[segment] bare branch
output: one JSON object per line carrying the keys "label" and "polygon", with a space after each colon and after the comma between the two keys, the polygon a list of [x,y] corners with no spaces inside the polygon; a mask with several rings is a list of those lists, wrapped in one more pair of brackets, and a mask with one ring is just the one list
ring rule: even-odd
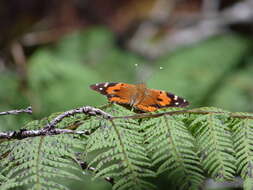
{"label": "bare branch", "polygon": [[45,126],[45,129],[49,130],[50,129],[55,128],[55,126],[65,118],[67,117],[74,116],[72,115],[83,113],[87,115],[94,116],[101,116],[106,119],[109,119],[113,117],[109,114],[99,109],[88,106],[84,106],[86,107],[83,107],[67,111],[62,114],[59,115],[55,118],[49,123]]}
{"label": "bare branch", "polygon": [[66,129],[57,129],[53,128],[49,130],[45,129],[35,130],[30,130],[22,129],[18,131],[6,132],[0,132],[0,139],[22,139],[30,137],[43,136],[48,136],[62,134],[77,134],[81,135],[81,134],[85,135],[89,135],[90,133],[90,132],[86,130],[84,131],[78,131]]}
{"label": "bare branch", "polygon": [[[88,106],[84,106],[86,107],[83,107],[67,111],[62,114],[59,115],[55,118],[42,129],[38,130],[32,130],[22,129],[19,131],[4,132],[0,132],[0,139],[23,139],[28,137],[45,136],[63,134],[81,134],[88,135],[91,133],[88,131],[78,131],[66,129],[58,129],[54,127],[65,118],[67,117],[74,116],[72,115],[83,113],[92,116],[101,116],[106,119],[109,119],[113,117],[109,114],[99,109]],[[5,112],[1,112],[0,115],[13,114],[24,113],[22,112],[28,113],[32,113],[32,110],[30,106],[26,109],[18,110],[14,110]]]}
{"label": "bare branch", "polygon": [[[92,116],[101,116],[105,119],[109,120],[122,119],[134,119],[149,118],[153,118],[162,116],[167,115],[192,114],[197,114],[201,115],[208,114],[227,114],[229,118],[230,117],[232,118],[249,119],[253,119],[253,115],[249,114],[243,114],[227,112],[211,111],[198,109],[184,110],[171,111],[159,113],[149,113],[137,114],[125,116],[113,116],[99,109],[88,106],[84,106],[86,107],[83,107],[67,111],[62,114],[61,114],[56,117],[42,129],[38,130],[33,130],[21,129],[20,131],[4,132],[0,132],[0,139],[23,139],[28,137],[43,136],[63,134],[79,134],[90,135],[90,131],[78,131],[67,129],[59,129],[55,128],[57,124],[67,117],[74,116],[72,115],[83,113]],[[18,111],[14,109],[15,113]],[[10,111],[8,112],[12,112],[14,111]]]}
{"label": "bare branch", "polygon": [[25,109],[15,110],[6,111],[4,112],[0,112],[0,116],[3,115],[16,115],[21,113],[25,113],[32,114],[32,107],[30,106]]}

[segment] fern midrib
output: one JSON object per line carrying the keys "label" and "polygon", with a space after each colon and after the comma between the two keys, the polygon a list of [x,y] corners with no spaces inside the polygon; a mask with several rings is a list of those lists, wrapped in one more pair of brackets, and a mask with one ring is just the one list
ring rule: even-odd
{"label": "fern midrib", "polygon": [[168,119],[167,117],[169,116],[164,116],[166,125],[167,127],[165,128],[167,128],[170,135],[169,136],[168,143],[170,144],[171,142],[172,146],[173,151],[174,150],[176,158],[177,158],[176,161],[178,161],[179,165],[182,165],[183,171],[185,177],[188,181],[192,181],[190,179],[190,176],[187,171],[185,165],[184,167],[184,163],[181,157],[180,156],[180,155],[176,148],[177,146],[175,144],[171,134],[173,134],[170,131],[169,122],[168,124]]}
{"label": "fern midrib", "polygon": [[36,162],[35,161],[36,165],[36,175],[35,173],[36,177],[36,189],[39,190],[41,189],[41,186],[39,172],[40,172],[39,169],[39,164],[41,156],[41,151],[43,142],[45,138],[44,137],[40,137],[39,145],[38,148]]}
{"label": "fern midrib", "polygon": [[113,121],[112,119],[111,121],[112,125],[118,137],[120,144],[122,148],[122,152],[124,156],[125,159],[123,160],[128,164],[126,165],[130,167],[129,168],[132,173],[134,177],[133,178],[133,182],[134,180],[135,184],[138,184],[137,179],[137,175],[133,168],[132,163],[130,162],[128,157],[126,151],[123,141],[120,135],[120,132],[118,131],[116,126],[114,122]]}
{"label": "fern midrib", "polygon": [[[215,155],[217,155],[218,160],[221,165],[219,166],[221,166],[220,170],[222,171],[222,174],[226,173],[224,163],[223,165],[223,161],[220,154],[219,155],[218,146],[219,148],[217,137],[216,139],[217,133],[216,135],[216,130],[211,128],[211,133],[210,133],[213,140],[215,149],[214,152],[215,150]],[[213,116],[211,113],[209,116],[209,121],[208,119],[210,126],[214,126],[215,124],[215,122],[213,120]],[[224,175],[223,177],[225,177]]]}

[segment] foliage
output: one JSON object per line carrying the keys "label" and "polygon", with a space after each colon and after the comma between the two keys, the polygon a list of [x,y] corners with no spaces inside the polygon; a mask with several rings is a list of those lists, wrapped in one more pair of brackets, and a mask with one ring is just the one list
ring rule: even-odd
{"label": "foliage", "polygon": [[124,52],[120,51],[113,46],[112,39],[112,34],[103,29],[95,29],[85,32],[77,32],[65,37],[53,48],[43,48],[35,52],[29,61],[30,65],[28,69],[28,81],[30,90],[33,95],[30,99],[36,112],[44,113],[52,112],[79,106],[93,102],[102,103],[102,98],[98,96],[94,96],[92,92],[88,90],[89,85],[101,81],[115,81],[120,78],[124,81],[131,78],[134,79],[134,64],[137,64],[141,62],[137,57]]}
{"label": "foliage", "polygon": [[223,81],[224,85],[220,85],[216,90],[216,91],[213,95],[209,100],[211,105],[216,106],[222,105],[230,110],[236,111],[239,107],[240,108],[245,111],[252,111],[252,104],[249,102],[253,102],[253,97],[252,84],[253,74],[252,76],[253,69],[252,60],[248,60],[250,64],[246,66],[241,70],[237,71],[237,73],[234,73],[230,75]]}
{"label": "foliage", "polygon": [[[253,126],[253,115],[244,113],[232,113],[216,108],[203,108],[195,109],[190,113],[183,112],[176,115],[161,115],[157,117],[148,117],[140,119],[131,118],[127,119],[123,117],[133,113],[115,104],[104,109],[112,115],[121,117],[109,120],[97,116],[91,117],[80,114],[63,119],[56,127],[61,128],[70,128],[75,123],[79,123],[76,130],[89,130],[91,135],[79,136],[70,134],[39,137],[32,137],[20,140],[2,141],[0,145],[1,159],[0,166],[1,170],[0,177],[1,189],[12,189],[16,187],[27,189],[72,189],[60,179],[83,180],[85,175],[91,175],[95,178],[113,177],[114,181],[113,189],[117,190],[130,189],[153,189],[157,185],[153,181],[161,175],[167,174],[169,181],[173,180],[173,189],[198,189],[207,176],[219,181],[231,181],[235,176],[240,175],[244,181],[244,189],[252,189],[253,159],[253,146],[252,142]],[[25,129],[38,129],[44,127],[46,123],[60,113],[56,113],[40,121],[33,121],[24,126]],[[82,172],[77,160],[81,160],[96,168],[94,173]],[[169,109],[166,111],[181,110],[179,109]],[[167,110],[161,110],[160,114]]]}
{"label": "foliage", "polygon": [[[195,46],[178,51],[171,55],[160,58],[157,62],[157,67],[161,67],[163,69],[158,69],[151,78],[148,83],[152,86],[163,89],[167,89],[180,95],[184,95],[187,99],[191,100],[191,105],[194,107],[213,105],[212,103],[215,102],[217,106],[234,111],[238,110],[245,111],[252,111],[252,107],[242,107],[241,105],[249,100],[249,97],[252,97],[252,85],[246,85],[251,83],[253,74],[246,76],[244,75],[249,71],[247,67],[238,68],[242,63],[247,64],[251,67],[251,61],[245,62],[245,56],[247,56],[250,46],[246,39],[235,35],[226,35],[210,39],[195,45]],[[238,100],[232,103],[227,99]],[[233,93],[235,88],[237,89],[237,93]],[[229,92],[224,93],[224,88]],[[237,85],[235,86],[235,79]]]}
{"label": "foliage", "polygon": [[[1,172],[6,178],[1,187],[1,189],[11,189],[17,187],[24,187],[24,189],[68,189],[63,185],[55,182],[56,179],[61,179],[70,178],[74,180],[79,179],[78,176],[74,175],[72,171],[79,171],[79,168],[77,164],[72,161],[75,159],[75,151],[81,143],[80,140],[78,144],[74,136],[59,135],[61,136],[46,136],[30,138],[16,141],[12,141],[1,143],[1,156],[2,160],[1,165],[2,170]],[[39,128],[46,124],[44,119],[40,121],[35,121],[31,122],[24,127],[27,129]]]}
{"label": "foliage", "polygon": [[[56,44],[39,47],[28,57],[27,62],[23,69],[28,72],[24,75],[8,68],[0,69],[0,104],[1,110],[6,110],[15,109],[32,105],[33,109],[33,116],[37,118],[58,111],[89,104],[92,105],[98,105],[106,101],[103,97],[89,90],[89,85],[93,83],[110,81],[115,82],[131,82],[136,83],[145,81],[150,88],[155,88],[170,91],[184,97],[191,102],[194,107],[212,105],[222,107],[234,111],[252,111],[252,105],[248,103],[253,97],[253,92],[251,83],[252,79],[252,59],[248,59],[248,53],[250,49],[248,39],[235,35],[227,35],[215,37],[188,48],[183,49],[161,58],[150,61],[117,47],[113,33],[102,27],[94,27],[89,30],[83,31],[78,31],[69,34],[60,39]],[[1,129],[20,126],[20,118],[9,117],[1,121]],[[27,121],[27,117],[23,119]]]}
{"label": "foliage", "polygon": [[[233,111],[253,111],[252,61],[249,57],[250,40],[244,37],[233,34],[218,36],[173,53],[155,60],[148,60],[120,48],[116,46],[114,34],[106,29],[97,27],[89,30],[72,33],[60,39],[58,43],[37,47],[27,59],[27,63],[24,67],[27,75],[22,76],[14,69],[0,66],[0,103],[1,111],[22,108],[31,104],[33,108],[33,116],[20,115],[16,116],[5,116],[0,118],[0,131],[20,129],[25,121],[47,115],[54,112],[84,105],[98,105],[105,102],[105,98],[89,90],[89,84],[107,81],[118,82],[147,82],[149,87],[166,90],[188,99],[193,107],[213,105]],[[225,114],[221,115],[182,115],[136,120],[114,120],[117,131],[111,122],[94,117],[90,118],[82,118],[72,117],[61,122],[60,126],[65,127],[78,120],[85,121],[78,129],[88,129],[93,133],[86,138],[81,138],[71,135],[61,135],[44,138],[43,147],[54,144],[59,141],[68,147],[74,146],[68,140],[72,141],[81,146],[82,159],[96,167],[99,166],[99,172],[95,174],[100,179],[96,183],[103,183],[110,187],[101,177],[112,176],[119,171],[124,171],[121,176],[113,176],[117,182],[124,177],[130,180],[125,185],[127,186],[135,176],[137,180],[135,187],[142,186],[145,182],[156,186],[159,180],[163,180],[161,176],[168,176],[170,180],[165,180],[160,183],[166,183],[176,179],[183,180],[183,188],[192,183],[192,188],[197,187],[207,175],[217,180],[228,180],[239,174],[245,178],[245,186],[251,187],[251,181],[247,170],[251,165],[251,148],[249,137],[242,139],[239,134],[244,135],[247,131],[238,131],[241,125],[249,129],[251,120],[247,121],[232,119]],[[3,158],[7,164],[19,152],[13,152],[11,147],[17,146],[15,150],[26,151],[25,155],[35,154],[35,149],[40,141],[40,136],[30,140],[30,149],[22,149],[30,138],[19,141],[1,143],[1,153],[10,151],[9,157]],[[75,172],[67,166],[63,169],[58,168],[59,177],[50,178],[49,181],[62,184],[61,177],[66,172],[81,177],[84,183],[74,180],[70,181],[76,189],[84,188],[92,175],[82,175],[79,166]],[[71,166],[77,163],[68,157],[78,151],[74,148],[70,148],[68,154],[62,146],[63,154],[58,156]],[[106,149],[99,139],[104,134],[108,135],[102,142],[122,139],[125,145],[126,153],[120,144],[109,144]],[[113,161],[107,159],[105,164],[99,165],[102,155],[110,154],[109,149],[117,150],[120,156],[112,157]],[[0,182],[8,181],[8,173],[18,165],[13,162],[0,176]],[[145,153],[133,159],[131,146],[138,146]],[[114,115],[126,115],[131,113],[116,107],[117,112],[106,110]],[[33,122],[28,125],[33,129],[43,127],[39,123]],[[41,176],[41,181],[48,180],[47,174]],[[52,155],[45,152],[45,158],[50,160]],[[113,164],[118,164],[116,168],[106,169]],[[172,135],[170,141],[165,140],[170,133]],[[58,113],[54,113],[48,120],[53,119]],[[139,167],[147,169],[143,172],[138,171]],[[31,176],[36,176],[36,172],[31,171]],[[80,188],[75,187],[77,183],[81,183]],[[124,163],[132,163],[131,167]],[[239,144],[244,147],[241,151]],[[69,181],[65,180],[68,188]],[[131,144],[126,144],[132,139]],[[218,147],[213,146],[218,142]],[[147,158],[142,160],[140,156]],[[35,156],[29,160],[35,160]],[[24,171],[30,171],[29,167]],[[104,169],[107,173],[101,173]],[[22,77],[26,80],[22,81]],[[203,136],[207,136],[206,140]]]}

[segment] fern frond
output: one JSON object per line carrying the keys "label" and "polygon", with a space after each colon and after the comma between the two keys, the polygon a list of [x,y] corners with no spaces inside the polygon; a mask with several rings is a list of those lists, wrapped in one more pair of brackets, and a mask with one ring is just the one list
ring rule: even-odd
{"label": "fern frond", "polygon": [[233,124],[232,127],[233,134],[234,146],[236,154],[236,163],[238,172],[245,181],[246,188],[244,189],[252,189],[253,187],[253,182],[252,184],[253,178],[253,120],[248,119],[240,120],[236,119]]}
{"label": "fern frond", "polygon": [[11,179],[1,185],[1,189],[8,189],[16,187],[25,187],[28,189],[34,189],[38,190],[47,189],[62,189],[67,190],[68,188],[54,181],[58,178],[62,178],[63,179],[67,178],[76,180],[80,179],[72,173],[75,173],[72,171],[80,171],[79,167],[71,160],[75,157],[73,150],[74,145],[73,144],[75,140],[71,139],[70,135],[62,135],[60,136],[55,136],[41,137],[29,138],[18,141],[15,141],[11,143],[9,148],[10,152],[1,162],[1,167],[3,167],[2,173],[9,179]]}
{"label": "fern frond", "polygon": [[[253,114],[237,113],[232,113],[216,108],[202,108],[191,110],[171,109],[167,112],[132,115],[132,112],[116,105],[109,105],[105,110],[111,117],[92,117],[80,114],[82,112],[74,112],[78,114],[65,114],[74,113],[72,109],[60,115],[56,113],[40,121],[34,121],[25,126],[25,131],[33,130],[37,131],[47,125],[49,121],[57,121],[54,126],[64,131],[66,128],[79,131],[81,133],[71,134],[60,134],[53,136],[47,136],[55,133],[47,133],[42,136],[30,137],[19,135],[12,139],[13,132],[7,133],[1,132],[0,153],[0,189],[6,190],[18,188],[41,190],[57,189],[68,190],[68,185],[60,182],[61,179],[79,180],[75,173],[81,173],[80,168],[94,171],[94,178],[103,178],[112,184],[114,190],[139,189],[153,189],[155,184],[149,180],[162,173],[167,175],[174,183],[176,189],[198,189],[203,181],[206,173],[214,179],[224,181],[233,179],[235,174],[240,174],[244,181],[244,188],[248,190],[253,188]],[[82,129],[89,132],[82,134]]]}
{"label": "fern frond", "polygon": [[[150,177],[154,177],[154,172],[150,169],[151,165],[143,146],[144,138],[142,133],[139,133],[140,127],[137,121],[131,120],[127,122],[123,120],[116,120],[114,121],[103,121],[103,127],[98,128],[90,137],[87,142],[87,151],[89,155],[92,155],[91,165],[93,165],[97,170],[95,177],[104,177],[111,176],[115,177],[115,184],[112,188],[118,190],[129,189],[131,186],[131,189],[149,189],[154,186],[143,178]],[[118,114],[123,113],[119,111]]]}
{"label": "fern frond", "polygon": [[228,123],[226,123],[227,119],[227,116],[224,112],[224,115],[218,114],[208,114],[200,116],[191,124],[191,128],[193,128],[194,134],[196,138],[198,144],[197,145],[199,149],[201,160],[203,164],[204,169],[211,175],[211,177],[217,180],[232,180],[234,176],[236,168],[235,166],[235,162],[233,146],[232,137]]}
{"label": "fern frond", "polygon": [[1,184],[8,180],[5,176],[0,173],[0,187],[1,185]]}
{"label": "fern frond", "polygon": [[147,129],[146,132],[146,143],[148,143],[146,148],[148,152],[151,156],[153,161],[153,165],[158,167],[157,173],[159,174],[165,171],[168,172],[169,177],[175,180],[177,186],[183,189],[194,188],[198,187],[202,183],[204,178],[199,159],[196,153],[194,143],[194,137],[190,134],[180,116],[164,116],[162,117],[153,119],[146,122],[145,125]]}

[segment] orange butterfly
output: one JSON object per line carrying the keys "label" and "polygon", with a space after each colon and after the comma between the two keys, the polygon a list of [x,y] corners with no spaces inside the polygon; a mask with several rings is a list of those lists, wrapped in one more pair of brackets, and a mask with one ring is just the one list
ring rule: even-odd
{"label": "orange butterfly", "polygon": [[109,102],[113,102],[126,107],[132,107],[138,110],[145,112],[150,112],[155,111],[160,108],[171,107],[184,107],[189,105],[188,101],[182,98],[168,92],[160,90],[151,89],[147,88],[145,84],[134,84],[106,82],[107,83],[98,83],[90,86],[91,89],[96,91],[102,94],[107,96]]}

